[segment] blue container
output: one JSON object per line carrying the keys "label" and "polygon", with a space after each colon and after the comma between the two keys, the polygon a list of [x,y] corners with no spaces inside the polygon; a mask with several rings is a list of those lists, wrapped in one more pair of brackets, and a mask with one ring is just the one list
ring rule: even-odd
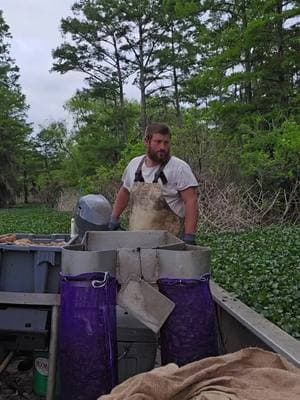
{"label": "blue container", "polygon": [[[17,239],[29,239],[34,245],[28,245],[0,244],[0,291],[6,291],[32,293],[59,293],[59,275],[61,268],[61,255],[62,247],[57,244],[63,241],[67,243],[70,240],[70,236],[66,234],[40,235],[22,234],[17,234]],[[51,241],[51,246],[48,245]]]}

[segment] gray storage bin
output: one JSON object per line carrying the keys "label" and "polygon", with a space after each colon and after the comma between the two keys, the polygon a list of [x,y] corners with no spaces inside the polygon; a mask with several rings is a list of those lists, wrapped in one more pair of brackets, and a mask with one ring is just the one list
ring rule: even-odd
{"label": "gray storage bin", "polygon": [[105,271],[115,276],[116,271],[117,253],[117,249],[124,248],[158,249],[179,250],[187,249],[185,243],[176,237],[166,231],[88,231],[84,236],[80,244],[75,244],[70,242],[68,246],[65,246],[62,252],[62,273],[68,275],[76,275],[81,273],[90,272]]}
{"label": "gray storage bin", "polygon": [[[59,275],[61,268],[61,255],[62,247],[58,246],[47,246],[46,243],[52,242],[69,241],[70,236],[66,234],[38,235],[27,234],[17,234],[17,239],[28,239],[40,245],[27,245],[0,244],[0,291],[24,292],[33,293],[59,293]],[[41,245],[45,242],[45,246]]]}
{"label": "gray storage bin", "polygon": [[178,278],[193,279],[210,272],[210,264],[211,252],[210,248],[202,246],[189,245],[183,250],[176,250],[168,251],[163,249],[159,249],[158,254],[158,260],[160,267],[160,278]]}
{"label": "gray storage bin", "polygon": [[[159,268],[159,277],[180,278],[196,278],[210,271],[210,248],[201,246],[188,246],[183,243],[184,247],[177,249],[174,244],[170,249],[161,248],[155,249],[155,256],[149,253],[148,262],[153,263],[158,262]],[[62,250],[62,273],[68,275],[76,275],[89,272],[99,272],[103,271],[108,272],[113,276],[116,276],[118,250],[90,250],[86,245],[82,244],[74,244],[65,246]],[[180,248],[183,242],[179,242]],[[141,249],[147,249],[146,247],[144,248],[141,245]],[[105,234],[102,238],[106,239]],[[110,231],[105,233],[109,235]]]}
{"label": "gray storage bin", "polygon": [[138,321],[123,309],[117,306],[117,330],[118,352],[118,369],[119,383],[120,383],[131,377],[140,373],[148,371],[154,368],[157,348],[157,336],[148,328],[145,325]]}
{"label": "gray storage bin", "polygon": [[82,273],[99,272],[109,272],[113,276],[115,276],[115,271],[117,259],[117,250],[97,251],[86,251],[84,245],[80,244],[71,244],[66,246],[62,250],[62,273],[65,275],[78,275]]}
{"label": "gray storage bin", "polygon": [[168,249],[175,249],[179,250],[185,248],[185,243],[173,235],[166,231],[160,230],[147,230],[143,231],[92,231],[86,232],[81,242],[86,251],[115,250],[119,248],[138,248],[149,249],[153,248]]}

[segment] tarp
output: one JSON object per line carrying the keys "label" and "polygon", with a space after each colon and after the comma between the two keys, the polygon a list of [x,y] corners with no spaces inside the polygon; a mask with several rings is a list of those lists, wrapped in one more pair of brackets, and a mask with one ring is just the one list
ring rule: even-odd
{"label": "tarp", "polygon": [[111,394],[100,397],[101,400],[222,400],[300,400],[300,369],[294,366],[281,356],[274,353],[255,348],[247,348],[237,352],[217,357],[211,357],[191,363],[179,368],[174,364],[168,364],[167,366],[155,369],[147,373],[140,374],[129,379],[113,389]]}

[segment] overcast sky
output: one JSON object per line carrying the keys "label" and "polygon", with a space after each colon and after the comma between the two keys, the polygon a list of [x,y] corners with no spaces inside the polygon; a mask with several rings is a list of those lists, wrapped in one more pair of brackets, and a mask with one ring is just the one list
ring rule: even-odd
{"label": "overcast sky", "polygon": [[[78,72],[69,72],[63,75],[53,72],[49,72],[52,67],[53,62],[51,51],[61,44],[63,40],[60,31],[60,18],[72,15],[71,7],[75,0],[0,0],[0,8],[3,12],[5,22],[9,25],[12,36],[10,53],[20,70],[20,83],[22,87],[22,91],[26,96],[27,103],[30,107],[28,114],[28,121],[33,123],[36,131],[39,125],[46,126],[50,121],[65,120],[70,121],[70,117],[63,107],[64,103],[79,89],[84,86],[84,75]],[[129,84],[124,88],[128,98],[134,99],[138,98],[138,90]]]}
{"label": "overcast sky", "polygon": [[33,122],[36,130],[39,124],[44,125],[54,120],[68,119],[68,114],[63,108],[63,104],[75,93],[76,89],[83,86],[83,77],[80,73],[70,72],[64,75],[49,71],[52,66],[52,61],[51,51],[63,42],[59,28],[62,16],[71,15],[70,9],[75,0],[0,0],[0,7],[3,11],[4,18],[10,29],[12,37],[10,53],[20,70],[20,83],[30,108],[28,115],[29,122]]}

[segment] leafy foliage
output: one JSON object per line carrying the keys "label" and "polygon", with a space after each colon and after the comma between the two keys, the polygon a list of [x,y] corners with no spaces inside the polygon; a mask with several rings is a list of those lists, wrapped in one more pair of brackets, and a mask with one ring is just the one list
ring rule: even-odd
{"label": "leafy foliage", "polygon": [[[25,140],[29,129],[24,122],[26,107],[18,83],[18,70],[9,56],[7,40],[10,36],[4,20],[0,19],[0,95],[8,101],[0,104],[0,206],[12,201],[23,194],[26,202],[31,189],[51,205],[55,205],[55,196],[64,187],[73,186],[82,193],[102,191],[112,200],[124,167],[130,158],[143,151],[141,137],[146,123],[150,121],[164,121],[170,125],[173,133],[173,153],[189,162],[200,180],[210,179],[229,186],[234,183],[241,193],[246,192],[267,222],[287,220],[293,222],[299,221],[300,178],[299,163],[300,86],[299,39],[299,3],[294,1],[252,0],[233,1],[209,0],[74,0],[70,15],[61,20],[63,43],[53,51],[53,70],[62,74],[76,70],[86,73],[87,87],[69,100],[67,107],[75,121],[70,133],[59,121],[42,128],[33,144]],[[140,95],[139,102],[126,100],[125,85],[130,82],[134,84]],[[276,196],[276,207],[271,207]]]}
{"label": "leafy foliage", "polygon": [[15,233],[51,234],[56,233],[70,233],[70,222],[71,214],[66,212],[59,212],[45,206],[36,205],[32,206],[10,208],[8,209],[0,209],[0,234]]}
{"label": "leafy foliage", "polygon": [[22,150],[26,142],[26,138],[30,132],[30,127],[25,121],[27,107],[25,103],[25,98],[18,83],[19,75],[18,67],[14,63],[9,54],[9,46],[8,42],[11,37],[8,26],[5,22],[2,15],[2,11],[0,9],[0,96],[1,100],[0,105],[0,207],[14,202],[17,193],[21,191],[19,177],[22,176],[23,162]]}
{"label": "leafy foliage", "polygon": [[244,135],[244,142],[243,147],[244,151],[241,158],[242,168],[245,174],[254,176],[265,177],[265,181],[274,182],[279,181],[288,183],[298,178],[300,174],[299,160],[300,148],[300,126],[294,121],[290,120],[286,120],[280,127],[271,131],[271,132],[259,135],[254,139],[248,137]]}
{"label": "leafy foliage", "polygon": [[273,226],[268,228],[237,234],[228,233],[224,234],[217,234],[199,235],[198,243],[209,245],[212,249],[212,275],[214,280],[228,291],[231,292],[246,304],[264,316],[295,337],[300,339],[300,292],[299,288],[300,276],[300,226]]}
{"label": "leafy foliage", "polygon": [[76,119],[78,127],[73,134],[69,147],[69,153],[63,163],[65,183],[74,186],[80,187],[81,192],[98,192],[107,182],[107,177],[119,179],[118,169],[117,165],[121,157],[122,152],[126,146],[126,139],[119,128],[119,123],[122,118],[124,112],[126,113],[127,135],[127,141],[132,142],[136,129],[136,124],[138,124],[138,104],[125,102],[123,111],[118,113],[113,103],[103,101],[103,99],[93,97],[90,93],[84,92],[80,92],[68,102],[68,107],[72,112]]}

